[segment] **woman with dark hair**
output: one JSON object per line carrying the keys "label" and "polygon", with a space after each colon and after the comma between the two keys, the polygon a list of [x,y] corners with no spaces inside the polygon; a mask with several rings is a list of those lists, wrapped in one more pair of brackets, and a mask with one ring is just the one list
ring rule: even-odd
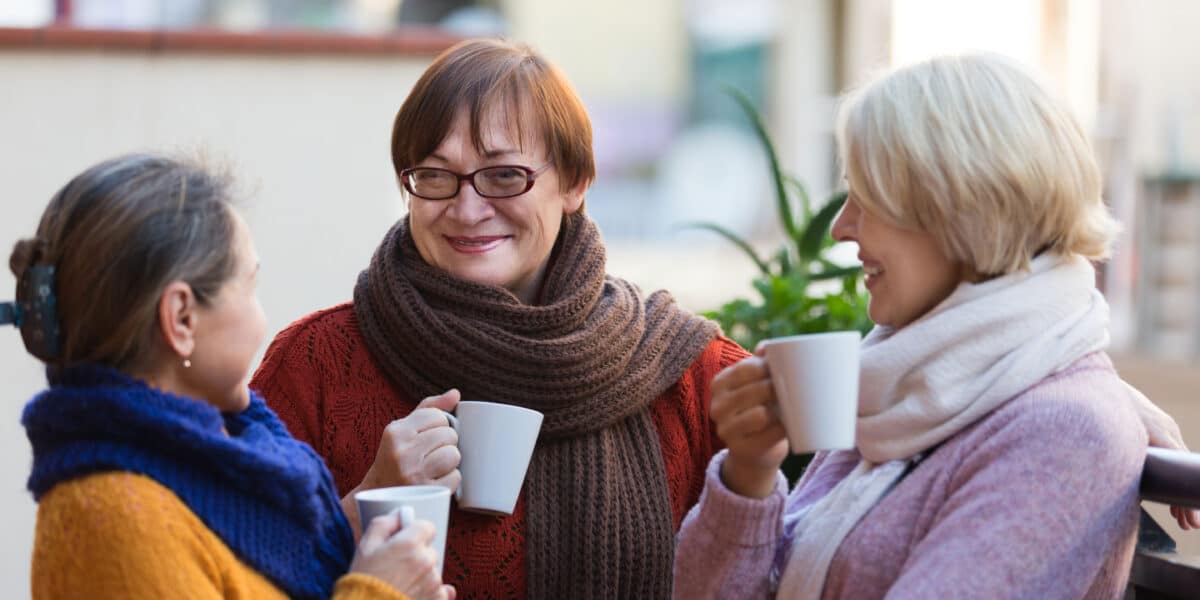
{"label": "woman with dark hair", "polygon": [[132,155],[103,162],[76,176],[56,194],[43,214],[36,237],[17,242],[9,264],[18,281],[17,305],[6,305],[5,316],[19,324],[28,350],[46,364],[50,387],[27,404],[22,420],[33,448],[33,466],[28,485],[39,505],[31,578],[33,598],[325,598],[454,598],[454,590],[442,584],[436,568],[432,525],[422,520],[401,529],[396,515],[374,519],[354,554],[354,540],[327,470],[311,448],[289,436],[283,424],[246,385],[254,355],[264,338],[265,321],[255,291],[259,263],[246,225],[230,206],[228,181],[194,165],[152,155]]}

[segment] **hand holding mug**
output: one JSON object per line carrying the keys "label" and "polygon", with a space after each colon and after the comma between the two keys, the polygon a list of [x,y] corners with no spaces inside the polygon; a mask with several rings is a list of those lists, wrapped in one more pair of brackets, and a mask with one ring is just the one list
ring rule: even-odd
{"label": "hand holding mug", "polygon": [[765,497],[774,489],[777,471],[788,452],[787,437],[775,407],[777,403],[766,361],[761,356],[751,356],[723,370],[713,379],[710,414],[718,435],[726,445],[729,452],[722,466],[721,479],[731,490],[740,495],[755,498]]}
{"label": "hand holding mug", "polygon": [[436,550],[431,546],[437,532],[434,524],[425,520],[416,520],[410,507],[403,518],[400,510],[372,519],[360,543],[349,571],[365,574],[380,579],[414,600],[454,600],[456,592],[453,587],[442,583]]}
{"label": "hand holding mug", "polygon": [[460,397],[458,390],[452,389],[442,394],[425,398],[409,416],[391,422],[384,430],[375,460],[357,490],[362,490],[401,485],[440,485],[455,491],[462,477],[458,469],[461,458],[458,448],[458,434],[450,425],[446,412],[453,411],[458,404]]}

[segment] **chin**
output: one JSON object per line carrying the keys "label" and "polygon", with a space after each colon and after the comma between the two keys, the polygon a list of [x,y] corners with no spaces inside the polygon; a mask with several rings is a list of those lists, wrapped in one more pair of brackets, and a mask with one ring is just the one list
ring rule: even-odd
{"label": "chin", "polygon": [[224,398],[219,407],[222,413],[239,413],[247,409],[250,405],[250,393],[247,387],[243,386],[239,389],[230,391]]}
{"label": "chin", "polygon": [[885,315],[878,315],[868,311],[868,317],[870,318],[871,322],[878,326],[883,326],[898,329],[904,325],[902,324],[898,325],[895,318]]}
{"label": "chin", "polygon": [[881,312],[881,310],[875,305],[873,300],[868,302],[868,318],[876,325],[881,325],[885,326],[889,325],[888,320]]}
{"label": "chin", "polygon": [[477,284],[504,287],[506,287],[511,278],[505,276],[501,269],[488,266],[481,266],[477,268],[470,268],[451,271],[451,274],[457,277]]}

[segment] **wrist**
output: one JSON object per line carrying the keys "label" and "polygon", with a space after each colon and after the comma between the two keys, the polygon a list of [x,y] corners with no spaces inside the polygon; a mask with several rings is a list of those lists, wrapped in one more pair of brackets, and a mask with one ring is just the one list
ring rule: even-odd
{"label": "wrist", "polygon": [[756,499],[761,499],[767,497],[775,490],[778,468],[763,465],[755,462],[741,460],[731,453],[725,457],[721,467],[720,475],[722,481],[729,490],[741,496]]}
{"label": "wrist", "polygon": [[361,488],[354,488],[341,498],[340,505],[350,527],[356,544],[360,540],[362,532],[362,525],[360,521],[357,505],[354,496]]}

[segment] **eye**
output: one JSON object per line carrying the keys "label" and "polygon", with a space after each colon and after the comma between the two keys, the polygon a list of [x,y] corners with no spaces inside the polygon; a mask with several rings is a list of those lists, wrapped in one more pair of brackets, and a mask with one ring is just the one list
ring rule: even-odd
{"label": "eye", "polygon": [[447,172],[436,169],[417,169],[412,172],[411,177],[416,181],[422,183],[438,183],[446,181],[452,178]]}
{"label": "eye", "polygon": [[523,182],[525,179],[525,173],[519,169],[508,167],[501,167],[488,170],[484,172],[484,176],[493,182],[502,184],[515,182],[519,181]]}

